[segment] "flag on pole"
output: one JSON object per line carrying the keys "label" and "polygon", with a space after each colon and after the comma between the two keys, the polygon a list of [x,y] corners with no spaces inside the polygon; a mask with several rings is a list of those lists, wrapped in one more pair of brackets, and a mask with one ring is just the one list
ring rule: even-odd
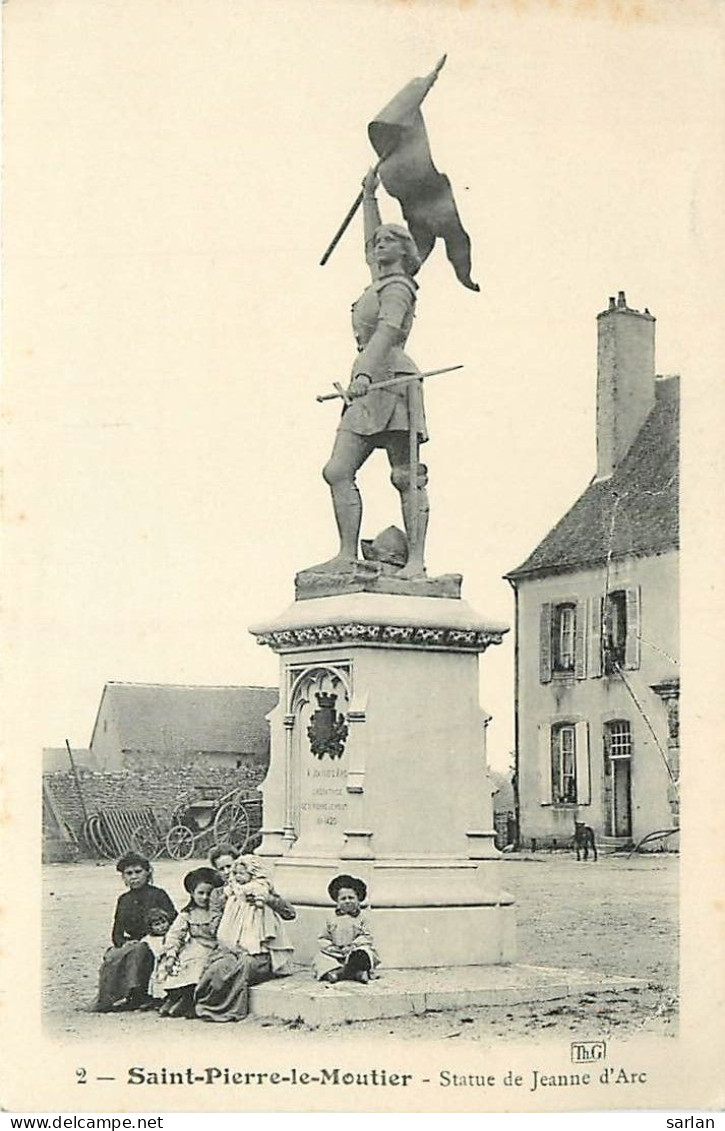
{"label": "flag on pole", "polygon": [[438,237],[445,241],[447,255],[460,282],[469,289],[479,291],[479,286],[471,280],[471,240],[462,225],[448,177],[437,170],[432,159],[427,133],[420,107],[445,62],[445,55],[429,76],[412,80],[384,108],[368,126],[368,136],[380,160],[378,171],[385,189],[399,201],[407,224],[423,261],[428,257]]}

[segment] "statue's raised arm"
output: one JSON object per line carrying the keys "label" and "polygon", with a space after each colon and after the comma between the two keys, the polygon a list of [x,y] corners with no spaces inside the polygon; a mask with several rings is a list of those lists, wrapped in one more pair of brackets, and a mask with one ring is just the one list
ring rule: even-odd
{"label": "statue's raised arm", "polygon": [[379,177],[375,168],[371,168],[366,175],[362,182],[363,202],[364,237],[364,255],[369,268],[373,282],[377,281],[379,272],[374,253],[374,237],[382,222],[376,196],[376,189],[379,183]]}

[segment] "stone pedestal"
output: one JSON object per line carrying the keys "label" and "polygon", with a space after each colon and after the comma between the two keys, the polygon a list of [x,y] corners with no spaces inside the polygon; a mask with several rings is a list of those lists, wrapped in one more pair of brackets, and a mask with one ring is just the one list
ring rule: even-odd
{"label": "stone pedestal", "polygon": [[254,626],[251,631],[280,655],[280,702],[271,717],[272,762],[264,786],[264,837],[259,853],[275,864],[275,885],[297,908],[296,957],[304,963],[311,958],[329,901],[326,890],[329,879],[342,870],[366,881],[376,941],[386,967],[403,968],[491,964],[511,961],[514,954],[513,898],[501,890],[483,738],[483,714],[478,703],[478,655],[493,643],[499,643],[506,627],[485,623],[465,602],[454,598],[359,592],[299,600],[273,623]]}

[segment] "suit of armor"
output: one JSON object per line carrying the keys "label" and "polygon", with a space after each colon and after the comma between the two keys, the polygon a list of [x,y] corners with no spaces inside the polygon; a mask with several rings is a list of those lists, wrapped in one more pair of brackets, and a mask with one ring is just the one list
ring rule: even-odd
{"label": "suit of armor", "polygon": [[[410,399],[415,398],[414,410],[418,423],[419,440],[427,439],[421,389],[418,383],[376,390],[375,383],[408,374],[419,374],[419,369],[403,350],[413,324],[417,285],[409,276],[395,274],[382,277],[368,286],[352,308],[352,323],[359,354],[353,366],[352,378],[363,372],[371,378],[371,388],[365,396],[357,399],[344,410],[339,428],[368,436],[388,431],[408,432],[410,422],[408,408]],[[381,324],[390,327],[400,337],[400,344],[381,348],[375,340],[375,331]]]}
{"label": "suit of armor", "polygon": [[[417,445],[427,439],[421,382],[416,381],[389,389],[375,389],[378,382],[421,372],[404,351],[415,313],[417,285],[406,271],[408,248],[414,246],[407,230],[391,225],[382,225],[373,190],[365,184],[363,202],[366,258],[373,280],[352,307],[352,324],[358,348],[348,391],[353,400],[344,408],[330,459],[322,472],[330,488],[340,540],[340,551],[335,558],[313,569],[335,571],[355,569],[362,513],[362,503],[355,475],[376,448],[384,448],[391,466],[391,482],[399,493],[408,545],[408,561],[399,576],[421,576],[425,573],[423,555],[428,512],[426,468],[417,462]],[[415,473],[411,476],[411,450],[415,448]],[[415,442],[411,446],[411,417]]]}

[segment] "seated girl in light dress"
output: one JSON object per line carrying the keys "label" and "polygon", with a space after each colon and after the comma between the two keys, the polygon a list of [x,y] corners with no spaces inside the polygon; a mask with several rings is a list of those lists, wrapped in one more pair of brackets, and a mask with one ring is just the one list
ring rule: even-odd
{"label": "seated girl in light dress", "polygon": [[209,908],[209,898],[212,890],[220,885],[221,879],[212,868],[200,867],[188,873],[183,882],[190,899],[168,931],[156,968],[156,985],[167,994],[159,1010],[159,1016],[191,1018],[195,1016],[194,992],[200,976],[216,943],[213,922],[214,917]]}

